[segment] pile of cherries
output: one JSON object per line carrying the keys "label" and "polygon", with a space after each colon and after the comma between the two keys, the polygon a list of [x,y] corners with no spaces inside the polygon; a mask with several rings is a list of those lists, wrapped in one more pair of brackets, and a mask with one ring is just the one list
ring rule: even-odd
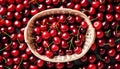
{"label": "pile of cherries", "polygon": [[80,54],[82,52],[82,48],[83,44],[84,44],[86,31],[88,26],[86,22],[81,16],[77,16],[68,14],[61,14],[57,15],[53,14],[55,15],[51,15],[43,17],[38,19],[34,22],[34,26],[32,34],[33,42],[37,49],[35,50],[40,54],[41,54],[45,55],[50,58],[54,57],[54,55],[62,55],[60,56],[67,55],[72,55],[73,53]]}
{"label": "pile of cherries", "polygon": [[[69,68],[74,69],[72,68],[92,69],[120,69],[120,0],[0,0],[0,69],[22,69],[20,68],[27,69],[32,69],[55,68],[60,69],[65,68]],[[33,55],[24,41],[24,28],[25,28],[27,24],[29,19],[34,15],[39,12],[51,8],[69,8],[81,11],[85,13],[89,18],[91,21],[96,32],[96,38],[91,48],[86,55],[79,59],[75,61],[63,63],[57,63],[47,62],[40,59],[39,59]],[[48,29],[51,26],[43,26],[41,25],[42,28],[46,27],[48,32],[49,30],[49,32],[54,29]],[[42,37],[41,35],[41,38],[45,38],[46,36],[46,32],[45,31]],[[63,37],[56,36],[58,37],[57,39],[55,36],[55,42],[58,38],[62,39]],[[59,30],[60,31],[61,31],[60,27],[58,31],[56,27],[57,35]],[[80,32],[84,32],[84,29],[80,29]],[[52,18],[54,19],[53,16],[50,16],[50,20],[52,21],[51,17]],[[40,31],[35,29],[34,28],[34,32]],[[67,25],[67,28],[68,26],[70,31],[70,25]],[[34,38],[39,38],[39,36],[35,36]],[[38,48],[38,51],[42,50],[41,49]],[[36,22],[34,23],[38,24],[39,24],[39,20],[38,23]],[[71,30],[75,32],[77,30]],[[59,48],[58,50],[62,49],[63,48]],[[62,18],[63,20],[67,18]],[[64,38],[68,37],[70,36],[66,36]],[[36,43],[38,42],[35,39]],[[86,25],[84,26],[83,24],[84,28]],[[72,36],[74,36],[73,33]],[[75,19],[77,18],[72,18]],[[70,35],[72,34],[67,34]],[[38,45],[39,47],[39,42]]]}

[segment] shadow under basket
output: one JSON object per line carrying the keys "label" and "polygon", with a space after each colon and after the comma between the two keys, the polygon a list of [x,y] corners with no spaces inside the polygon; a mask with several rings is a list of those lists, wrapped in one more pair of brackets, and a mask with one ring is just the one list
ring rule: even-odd
{"label": "shadow under basket", "polygon": [[[54,62],[67,62],[76,60],[80,58],[86,54],[90,48],[93,43],[94,43],[95,37],[95,30],[92,25],[90,20],[89,20],[85,14],[79,11],[65,8],[53,8],[55,9],[51,9],[40,12],[35,15],[29,20],[24,32],[25,41],[27,44],[32,53],[37,57],[45,61]],[[71,55],[66,55],[62,56],[58,55],[53,57],[54,58],[48,58],[48,57],[44,55],[40,55],[36,50],[34,44],[32,40],[33,40],[32,37],[32,29],[34,28],[32,28],[34,25],[35,20],[42,17],[49,15],[53,15],[54,14],[71,14],[77,16],[81,16],[79,17],[85,18],[83,19],[87,22],[88,26],[85,36],[85,41],[83,45],[82,52],[79,54],[75,54],[75,53]]]}

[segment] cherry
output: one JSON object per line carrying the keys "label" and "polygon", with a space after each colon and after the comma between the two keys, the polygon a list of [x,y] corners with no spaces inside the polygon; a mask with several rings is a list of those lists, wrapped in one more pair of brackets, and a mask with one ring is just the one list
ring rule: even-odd
{"label": "cherry", "polygon": [[62,63],[56,63],[56,68],[58,69],[62,69],[64,66],[64,64]]}
{"label": "cherry", "polygon": [[104,17],[103,13],[97,13],[96,17],[97,19],[98,20],[102,21]]}
{"label": "cherry", "polygon": [[47,4],[51,4],[52,2],[52,0],[45,0],[46,5]]}
{"label": "cherry", "polygon": [[38,66],[34,65],[30,65],[29,68],[30,69],[38,69]]}
{"label": "cherry", "polygon": [[71,9],[74,7],[74,3],[70,2],[68,3],[67,3],[66,7],[68,8],[72,8]]}
{"label": "cherry", "polygon": [[55,52],[59,50],[59,46],[58,46],[54,44],[51,46],[51,50],[54,52]]}
{"label": "cherry", "polygon": [[61,23],[65,23],[66,19],[66,16],[64,15],[60,15],[59,22]]}
{"label": "cherry", "polygon": [[114,47],[115,43],[115,42],[114,38],[110,38],[109,40],[108,38],[108,44],[110,47]]}
{"label": "cherry", "polygon": [[104,55],[106,50],[103,48],[101,48],[99,49],[100,55]]}
{"label": "cherry", "polygon": [[15,18],[19,20],[22,18],[22,14],[19,12],[15,12],[14,15]]}
{"label": "cherry", "polygon": [[25,53],[21,55],[22,60],[25,60],[23,61],[28,60],[28,55]]}
{"label": "cherry", "polygon": [[94,7],[90,7],[89,12],[88,10],[89,15],[93,15],[97,12],[96,11]]}
{"label": "cherry", "polygon": [[106,9],[108,13],[110,13],[114,11],[113,5],[112,4],[108,4]]}
{"label": "cherry", "polygon": [[19,56],[20,53],[19,50],[12,50],[11,53],[11,55],[15,57]]}
{"label": "cherry", "polygon": [[105,56],[104,59],[105,63],[109,63],[110,62],[110,58],[107,56]]}
{"label": "cherry", "polygon": [[48,41],[44,40],[42,43],[43,47],[48,47],[49,43]]}
{"label": "cherry", "polygon": [[35,27],[33,31],[35,34],[40,34],[41,31],[39,27]]}
{"label": "cherry", "polygon": [[70,38],[70,37],[69,33],[66,32],[62,34],[62,39],[67,40],[71,39]]}
{"label": "cherry", "polygon": [[100,3],[99,1],[93,1],[92,3],[92,7],[96,8],[99,7]]}
{"label": "cherry", "polygon": [[97,69],[96,65],[94,64],[89,64],[87,67],[87,69]]}
{"label": "cherry", "polygon": [[7,13],[7,11],[6,7],[1,7],[0,10],[0,15],[3,15]]}
{"label": "cherry", "polygon": [[18,33],[17,36],[18,41],[22,42],[23,40],[24,42],[24,35],[22,33]]}
{"label": "cherry", "polygon": [[36,57],[32,55],[29,57],[29,62],[32,63],[34,63],[36,61]]}
{"label": "cherry", "polygon": [[74,63],[72,62],[67,62],[66,64],[67,68],[72,68],[74,65]]}
{"label": "cherry", "polygon": [[15,22],[14,20],[14,26],[20,28],[22,23],[20,21],[16,20]]}
{"label": "cherry", "polygon": [[53,29],[50,31],[50,35],[53,37],[57,35],[57,30]]}
{"label": "cherry", "polygon": [[[23,4],[24,8],[30,8],[29,2],[30,1],[26,0],[22,2],[24,3]],[[21,9],[23,9],[22,6]],[[20,9],[20,6],[19,7]]]}
{"label": "cherry", "polygon": [[119,69],[120,68],[120,64],[116,64],[118,63],[114,64],[114,69]]}
{"label": "cherry", "polygon": [[19,64],[21,59],[19,57],[15,57],[14,59],[13,57],[13,63],[15,64]]}
{"label": "cherry", "polygon": [[83,44],[82,40],[78,40],[80,39],[74,41],[74,43],[75,45],[80,47],[81,45],[82,47],[82,42]]}
{"label": "cherry", "polygon": [[104,66],[104,65],[102,61],[99,61],[97,64],[98,69],[102,69]]}
{"label": "cherry", "polygon": [[90,49],[90,50],[95,51],[96,49],[96,43],[93,43]]}
{"label": "cherry", "polygon": [[43,47],[40,47],[35,50],[40,54],[42,54],[44,51]]}
{"label": "cherry", "polygon": [[74,50],[74,51],[76,54],[80,54],[82,51],[81,47],[76,47]]}
{"label": "cherry", "polygon": [[50,68],[54,67],[54,63],[50,62],[47,62],[46,64],[48,68]]}
{"label": "cherry", "polygon": [[76,10],[80,10],[81,8],[80,4],[75,4],[74,9]]}
{"label": "cherry", "polygon": [[52,0],[52,1],[54,5],[58,5],[60,1],[58,0]]}
{"label": "cherry", "polygon": [[56,36],[56,37],[53,38],[54,44],[60,44],[61,42],[60,38]]}
{"label": "cherry", "polygon": [[11,20],[13,17],[13,13],[11,12],[7,12],[6,16],[8,20],[9,18]]}
{"label": "cherry", "polygon": [[47,57],[52,58],[53,56],[53,52],[48,50],[45,52],[45,54]]}
{"label": "cherry", "polygon": [[80,16],[76,16],[75,19],[75,21],[79,23],[82,19]]}
{"label": "cherry", "polygon": [[119,62],[120,60],[120,54],[118,54],[115,56],[115,60]]}
{"label": "cherry", "polygon": [[18,47],[18,43],[16,42],[12,42],[11,48],[13,49],[17,49]]}
{"label": "cherry", "polygon": [[46,31],[45,30],[42,34],[42,38],[45,39],[49,39],[50,37],[50,33]]}
{"label": "cherry", "polygon": [[36,8],[31,10],[31,15],[34,15],[38,13],[40,11]]}
{"label": "cherry", "polygon": [[66,54],[69,55],[73,54],[73,51],[69,49],[67,51],[66,49]]}
{"label": "cherry", "polygon": [[108,55],[112,57],[115,56],[116,52],[115,49],[111,49],[108,51]]}
{"label": "cherry", "polygon": [[4,69],[4,65],[0,65],[0,69]]}
{"label": "cherry", "polygon": [[61,56],[65,55],[65,53],[63,49],[59,49],[58,54]]}
{"label": "cherry", "polygon": [[113,15],[111,14],[106,14],[106,20],[110,22],[113,20]]}
{"label": "cherry", "polygon": [[96,57],[94,55],[90,55],[89,57],[89,61],[90,63],[94,63],[96,61]]}
{"label": "cherry", "polygon": [[38,61],[37,59],[37,65],[38,67],[42,67],[44,65],[44,61],[39,59]]}
{"label": "cherry", "polygon": [[12,26],[10,26],[9,28],[8,26],[8,31],[9,33],[13,33],[15,30],[16,29]]}
{"label": "cherry", "polygon": [[66,41],[62,40],[61,43],[61,47],[64,49],[69,47],[69,46]]}
{"label": "cherry", "polygon": [[46,6],[44,4],[40,4],[38,7],[39,11],[42,11],[46,9]]}
{"label": "cherry", "polygon": [[66,25],[61,25],[60,28],[61,32],[67,32],[69,29],[70,28]]}
{"label": "cherry", "polygon": [[36,43],[40,43],[42,41],[42,37],[40,36],[36,36],[35,41]]}
{"label": "cherry", "polygon": [[83,20],[80,24],[80,26],[84,29],[86,29],[88,26],[86,22],[84,21]]}
{"label": "cherry", "polygon": [[23,10],[24,8],[23,4],[18,4],[16,7],[16,11],[19,12]]}
{"label": "cherry", "polygon": [[75,17],[74,17],[70,15],[69,15],[67,19],[68,22],[72,24],[75,22]]}
{"label": "cherry", "polygon": [[10,4],[7,9],[10,13],[11,12],[15,11],[15,7],[16,8],[14,4]]}
{"label": "cherry", "polygon": [[81,0],[80,4],[82,7],[86,7],[88,4],[88,0]]}
{"label": "cherry", "polygon": [[117,43],[116,49],[119,53],[120,49],[120,42],[118,45]]}
{"label": "cherry", "polygon": [[23,62],[22,64],[23,68],[27,69],[29,67],[29,63],[27,62]]}
{"label": "cherry", "polygon": [[97,43],[100,47],[103,47],[105,44],[105,40],[103,39],[99,39],[98,38]]}
{"label": "cherry", "polygon": [[115,11],[118,13],[120,13],[120,6],[119,5],[115,7]]}
{"label": "cherry", "polygon": [[120,14],[115,14],[115,19],[116,21],[120,21]]}
{"label": "cherry", "polygon": [[96,32],[96,37],[98,38],[102,38],[104,35],[103,31],[100,30]]}
{"label": "cherry", "polygon": [[6,65],[10,66],[11,64],[12,66],[13,62],[12,58],[7,58],[6,61]]}
{"label": "cherry", "polygon": [[8,58],[10,55],[11,54],[7,51],[3,51],[3,53],[2,54],[4,58]]}
{"label": "cherry", "polygon": [[46,31],[48,26],[46,25],[40,25],[41,32],[42,31]]}
{"label": "cherry", "polygon": [[108,22],[104,21],[103,23],[102,21],[102,27],[104,30],[108,29],[110,24]]}
{"label": "cherry", "polygon": [[101,12],[105,12],[106,8],[105,5],[101,4],[98,8],[99,11]]}
{"label": "cherry", "polygon": [[5,20],[4,25],[7,26],[7,27],[12,25],[12,22],[9,20]]}

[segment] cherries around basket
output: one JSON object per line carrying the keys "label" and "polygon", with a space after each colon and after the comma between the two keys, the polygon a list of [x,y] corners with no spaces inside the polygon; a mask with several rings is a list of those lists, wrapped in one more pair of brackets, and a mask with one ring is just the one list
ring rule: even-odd
{"label": "cherries around basket", "polygon": [[82,13],[82,12],[70,9],[62,8],[54,8],[56,9],[51,9],[40,12],[32,17],[29,21],[27,25],[24,33],[25,39],[25,41],[33,54],[37,57],[43,60],[53,62],[66,62],[75,60],[80,58],[86,54],[90,47],[93,43],[95,38],[95,31],[90,21],[85,14]]}

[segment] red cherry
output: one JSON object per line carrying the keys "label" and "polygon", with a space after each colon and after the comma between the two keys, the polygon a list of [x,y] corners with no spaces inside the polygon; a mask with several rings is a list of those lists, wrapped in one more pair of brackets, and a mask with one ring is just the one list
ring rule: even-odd
{"label": "red cherry", "polygon": [[50,31],[50,35],[53,37],[57,35],[57,30],[53,29]]}
{"label": "red cherry", "polygon": [[58,46],[54,44],[51,46],[51,50],[54,52],[55,52],[59,50],[59,46]]}
{"label": "red cherry", "polygon": [[96,8],[99,7],[100,3],[99,1],[93,1],[92,3],[92,7]]}
{"label": "red cherry", "polygon": [[86,29],[88,26],[86,22],[84,21],[83,20],[80,24],[80,26],[84,29]]}
{"label": "red cherry", "polygon": [[61,39],[60,38],[56,36],[56,37],[53,38],[54,44],[60,44],[61,43]]}
{"label": "red cherry", "polygon": [[106,20],[109,22],[113,21],[113,15],[111,14],[106,14]]}
{"label": "red cherry", "polygon": [[115,56],[115,60],[119,62],[120,62],[120,54],[118,54]]}
{"label": "red cherry", "polygon": [[47,57],[52,58],[53,56],[53,52],[48,50],[45,52],[45,54]]}
{"label": "red cherry", "polygon": [[82,7],[86,7],[88,4],[88,0],[81,0],[80,4]]}
{"label": "red cherry", "polygon": [[115,49],[111,49],[108,51],[108,55],[112,57],[115,56],[116,52]]}
{"label": "red cherry", "polygon": [[79,54],[83,51],[82,50],[81,47],[77,47],[74,49],[74,53]]}
{"label": "red cherry", "polygon": [[20,53],[19,50],[12,50],[11,53],[11,55],[15,57],[19,56]]}
{"label": "red cherry", "polygon": [[50,33],[46,31],[45,30],[42,34],[42,38],[45,39],[49,39],[50,37]]}
{"label": "red cherry", "polygon": [[97,69],[96,65],[94,64],[89,64],[87,68],[88,69]]}
{"label": "red cherry", "polygon": [[38,61],[37,59],[37,65],[38,67],[42,67],[44,65],[44,61],[39,59]]}
{"label": "red cherry", "polygon": [[90,63],[94,63],[96,61],[96,57],[94,55],[90,55],[89,57],[89,61]]}
{"label": "red cherry", "polygon": [[69,47],[69,46],[66,41],[62,40],[61,43],[61,47],[64,49]]}
{"label": "red cherry", "polygon": [[81,8],[80,4],[75,4],[74,9],[76,10],[80,10]]}
{"label": "red cherry", "polygon": [[23,4],[18,4],[16,7],[16,11],[19,12],[23,10],[24,8]]}
{"label": "red cherry", "polygon": [[120,5],[116,6],[115,7],[115,11],[118,13],[120,13]]}
{"label": "red cherry", "polygon": [[61,32],[67,32],[69,29],[70,28],[66,25],[61,25],[60,28]]}
{"label": "red cherry", "polygon": [[103,31],[99,30],[100,31],[96,31],[96,37],[98,38],[102,38],[104,35]]}
{"label": "red cherry", "polygon": [[62,63],[56,63],[56,68],[58,69],[62,69],[64,66],[64,64]]}
{"label": "red cherry", "polygon": [[35,34],[40,34],[41,31],[39,27],[35,27],[33,31]]}
{"label": "red cherry", "polygon": [[37,69],[39,68],[35,65],[31,65],[30,64],[29,69]]}
{"label": "red cherry", "polygon": [[69,33],[66,32],[62,34],[62,39],[67,40],[71,39],[70,38],[70,37]]}

